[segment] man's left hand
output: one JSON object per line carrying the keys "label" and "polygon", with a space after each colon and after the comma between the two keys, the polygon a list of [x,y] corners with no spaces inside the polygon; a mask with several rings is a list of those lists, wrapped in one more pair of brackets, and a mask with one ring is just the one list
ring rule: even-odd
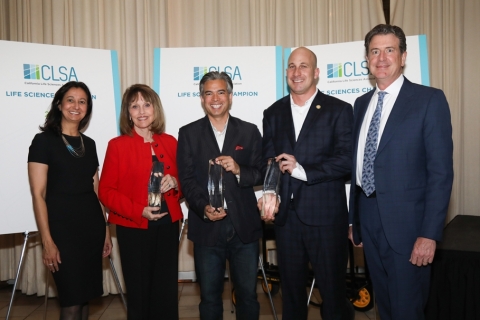
{"label": "man's left hand", "polygon": [[292,155],[284,153],[282,153],[276,157],[276,162],[281,161],[280,165],[280,169],[283,173],[287,172],[291,175],[294,169],[297,168],[297,163],[296,158]]}
{"label": "man's left hand", "polygon": [[411,257],[409,261],[413,264],[417,266],[426,266],[433,262],[436,246],[436,241],[428,238],[418,237],[414,245],[412,252]]}
{"label": "man's left hand", "polygon": [[240,169],[239,165],[235,162],[231,156],[220,156],[215,159],[215,161],[216,163],[221,165],[227,172],[231,172],[235,175],[239,175],[240,173]]}

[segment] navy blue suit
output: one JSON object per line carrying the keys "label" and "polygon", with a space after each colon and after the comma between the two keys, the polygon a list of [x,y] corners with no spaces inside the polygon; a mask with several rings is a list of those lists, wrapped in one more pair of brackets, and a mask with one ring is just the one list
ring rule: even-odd
{"label": "navy blue suit", "polygon": [[[353,225],[353,235],[355,243],[363,242],[381,314],[382,320],[393,319],[423,319],[423,310],[428,294],[430,268],[413,266],[408,260],[418,236],[440,241],[448,208],[453,178],[453,154],[452,131],[449,107],[445,96],[441,90],[414,84],[405,78],[380,140],[374,164],[376,198],[366,198],[364,194],[356,185],[357,152],[360,129],[367,109],[375,89],[357,99],[354,108],[354,136],[352,184],[350,195],[350,221]],[[387,252],[394,252],[393,257]],[[382,304],[388,307],[384,310]]]}
{"label": "navy blue suit", "polygon": [[345,303],[346,240],[348,216],[345,189],[345,177],[349,175],[351,168],[351,132],[353,117],[352,107],[347,103],[318,91],[311,105],[297,140],[296,140],[290,100],[290,96],[285,96],[264,111],[263,126],[263,142],[262,149],[264,164],[268,158],[285,153],[295,156],[298,163],[306,170],[307,182],[292,178],[289,173],[282,174],[280,191],[281,201],[278,213],[275,218],[275,231],[282,290],[283,308],[283,319],[307,319],[307,298],[305,289],[309,262],[311,262],[324,304],[323,319],[341,319]]}

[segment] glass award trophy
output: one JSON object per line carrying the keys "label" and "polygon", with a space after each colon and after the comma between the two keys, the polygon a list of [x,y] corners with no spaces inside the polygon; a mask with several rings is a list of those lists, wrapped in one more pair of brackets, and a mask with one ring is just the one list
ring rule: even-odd
{"label": "glass award trophy", "polygon": [[223,173],[223,169],[221,165],[215,163],[214,159],[209,160],[208,183],[209,202],[211,207],[217,211],[224,207],[224,194]]}
{"label": "glass award trophy", "polygon": [[160,213],[162,199],[162,195],[160,190],[161,182],[163,175],[164,167],[163,162],[154,161],[152,164],[152,168],[151,170],[150,177],[148,185],[148,206],[153,207],[158,207],[158,211],[152,211],[152,213]]}
{"label": "glass award trophy", "polygon": [[261,214],[262,218],[266,214],[273,215],[278,199],[278,195],[280,184],[281,171],[280,168],[280,161],[276,163],[275,158],[269,158],[267,164],[267,169],[263,187],[263,200]]}

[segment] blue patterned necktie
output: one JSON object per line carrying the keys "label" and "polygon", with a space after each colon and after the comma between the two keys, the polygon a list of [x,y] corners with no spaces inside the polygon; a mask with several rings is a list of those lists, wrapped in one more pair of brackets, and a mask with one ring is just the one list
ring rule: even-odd
{"label": "blue patterned necktie", "polygon": [[378,100],[377,105],[375,110],[368,130],[365,146],[363,162],[362,177],[362,188],[366,195],[369,196],[375,191],[374,166],[374,162],[376,155],[377,151],[377,147],[379,128],[383,104],[383,100],[386,92],[379,91],[378,94]]}

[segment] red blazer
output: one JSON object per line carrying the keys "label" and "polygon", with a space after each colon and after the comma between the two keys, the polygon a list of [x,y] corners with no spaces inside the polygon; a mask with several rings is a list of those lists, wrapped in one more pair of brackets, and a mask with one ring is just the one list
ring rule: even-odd
{"label": "red blazer", "polygon": [[[142,216],[143,209],[148,205],[148,182],[152,164],[151,147],[159,160],[164,163],[164,173],[175,177],[179,183],[176,161],[177,141],[174,137],[167,134],[153,134],[153,143],[145,143],[143,138],[133,130],[133,136],[125,135],[114,138],[109,142],[99,184],[99,197],[101,202],[111,210],[107,220],[111,223],[127,227],[148,229],[148,220]],[[171,189],[163,195],[167,204],[172,222],[179,220],[183,217],[179,202],[182,192]],[[180,190],[180,184],[177,189]]]}

